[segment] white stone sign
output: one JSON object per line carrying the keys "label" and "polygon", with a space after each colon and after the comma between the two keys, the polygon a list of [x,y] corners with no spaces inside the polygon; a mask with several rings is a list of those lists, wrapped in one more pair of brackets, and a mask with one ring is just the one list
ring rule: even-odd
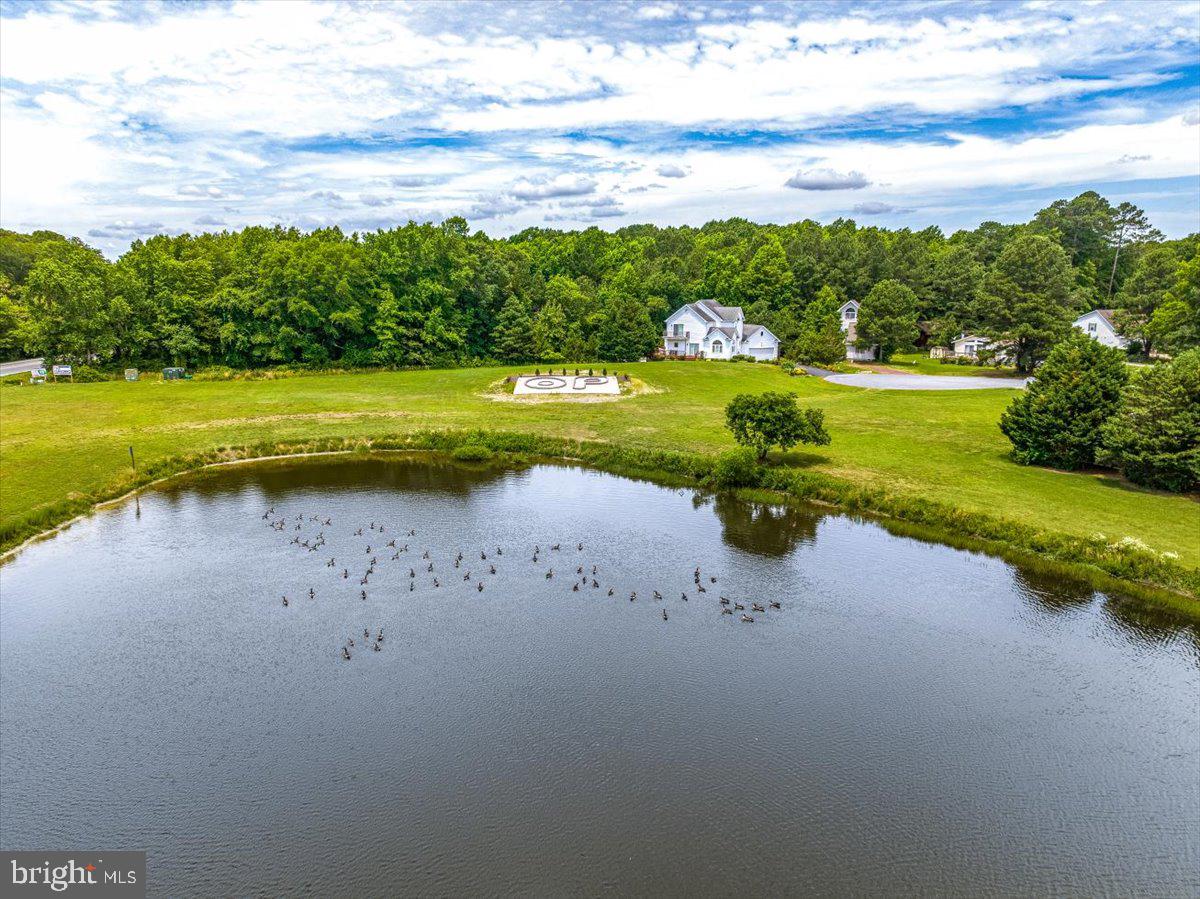
{"label": "white stone sign", "polygon": [[537,375],[537,376],[518,376],[513,395],[563,394],[568,395],[617,395],[620,391],[617,379],[611,376]]}

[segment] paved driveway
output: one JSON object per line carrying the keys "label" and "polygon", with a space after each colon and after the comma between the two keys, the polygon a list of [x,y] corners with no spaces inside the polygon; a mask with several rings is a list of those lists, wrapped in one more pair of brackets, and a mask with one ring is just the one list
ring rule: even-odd
{"label": "paved driveway", "polygon": [[1020,389],[1025,387],[1031,379],[1025,378],[923,375],[917,374],[856,373],[852,374],[834,374],[824,377],[828,382],[850,386],[890,390],[966,390],[989,389]]}

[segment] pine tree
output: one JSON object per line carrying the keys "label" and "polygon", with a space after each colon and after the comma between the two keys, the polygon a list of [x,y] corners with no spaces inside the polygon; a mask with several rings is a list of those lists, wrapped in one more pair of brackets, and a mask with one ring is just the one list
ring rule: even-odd
{"label": "pine tree", "polygon": [[496,355],[503,360],[513,362],[525,361],[534,357],[532,338],[532,320],[528,304],[513,294],[506,301],[497,317],[493,333]]}
{"label": "pine tree", "polygon": [[1013,456],[1019,463],[1051,466],[1071,470],[1093,465],[1101,443],[1102,427],[1120,408],[1122,392],[1128,377],[1122,351],[1102,345],[1075,328],[1052,350],[1030,387],[1012,402],[1001,417],[1000,428],[1013,444]]}
{"label": "pine tree", "polygon": [[875,285],[862,302],[858,314],[857,325],[858,345],[863,346],[878,345],[879,360],[886,361],[898,350],[912,347],[919,334],[917,326],[917,297],[911,289],[894,280],[884,280]]}
{"label": "pine tree", "polygon": [[765,302],[773,309],[783,308],[791,301],[793,289],[793,276],[784,250],[778,238],[772,235],[754,254],[742,280],[742,293],[748,303]]}
{"label": "pine tree", "polygon": [[551,299],[544,304],[534,317],[531,332],[532,350],[535,358],[541,361],[551,362],[564,360],[564,346],[567,335],[567,320],[562,308],[556,300]]}

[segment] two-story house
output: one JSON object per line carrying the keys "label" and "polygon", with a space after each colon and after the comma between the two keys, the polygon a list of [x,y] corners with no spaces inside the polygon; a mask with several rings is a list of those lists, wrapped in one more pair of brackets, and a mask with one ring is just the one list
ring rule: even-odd
{"label": "two-story house", "polygon": [[871,361],[875,359],[877,349],[875,345],[861,348],[857,346],[857,337],[856,330],[860,302],[850,299],[839,308],[839,318],[842,331],[846,333],[846,358],[853,361]]}
{"label": "two-story house", "polygon": [[1097,309],[1088,312],[1076,319],[1073,323],[1074,327],[1081,330],[1090,337],[1106,346],[1123,349],[1128,347],[1129,341],[1117,331],[1113,318],[1114,310],[1108,309]]}
{"label": "two-story house", "polygon": [[682,306],[666,319],[663,352],[666,356],[720,359],[728,359],[735,355],[748,355],[760,360],[775,360],[779,354],[779,339],[764,326],[745,322],[742,308],[722,306],[712,300],[702,300]]}

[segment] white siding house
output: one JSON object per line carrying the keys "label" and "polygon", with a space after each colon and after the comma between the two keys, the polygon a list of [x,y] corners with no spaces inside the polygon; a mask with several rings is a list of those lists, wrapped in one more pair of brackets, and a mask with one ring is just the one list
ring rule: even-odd
{"label": "white siding house", "polygon": [[1106,346],[1123,349],[1128,346],[1129,341],[1117,332],[1112,317],[1114,310],[1106,309],[1097,309],[1084,314],[1075,320],[1073,324],[1093,339]]}
{"label": "white siding house", "polygon": [[986,350],[990,344],[988,338],[982,336],[965,334],[960,336],[953,341],[954,356],[963,356],[971,358],[977,358],[980,350]]}
{"label": "white siding house", "polygon": [[724,307],[711,300],[702,300],[681,307],[668,317],[665,326],[663,352],[664,356],[695,357],[715,359],[727,359],[740,354],[749,355],[761,360],[775,360],[779,353],[779,339],[764,326],[746,323],[741,307]]}
{"label": "white siding house", "polygon": [[842,305],[839,309],[839,317],[841,328],[846,334],[846,358],[853,361],[869,361],[874,360],[876,356],[877,346],[873,345],[863,348],[858,347],[856,343],[857,337],[856,333],[858,314],[860,307],[859,301],[851,300]]}

